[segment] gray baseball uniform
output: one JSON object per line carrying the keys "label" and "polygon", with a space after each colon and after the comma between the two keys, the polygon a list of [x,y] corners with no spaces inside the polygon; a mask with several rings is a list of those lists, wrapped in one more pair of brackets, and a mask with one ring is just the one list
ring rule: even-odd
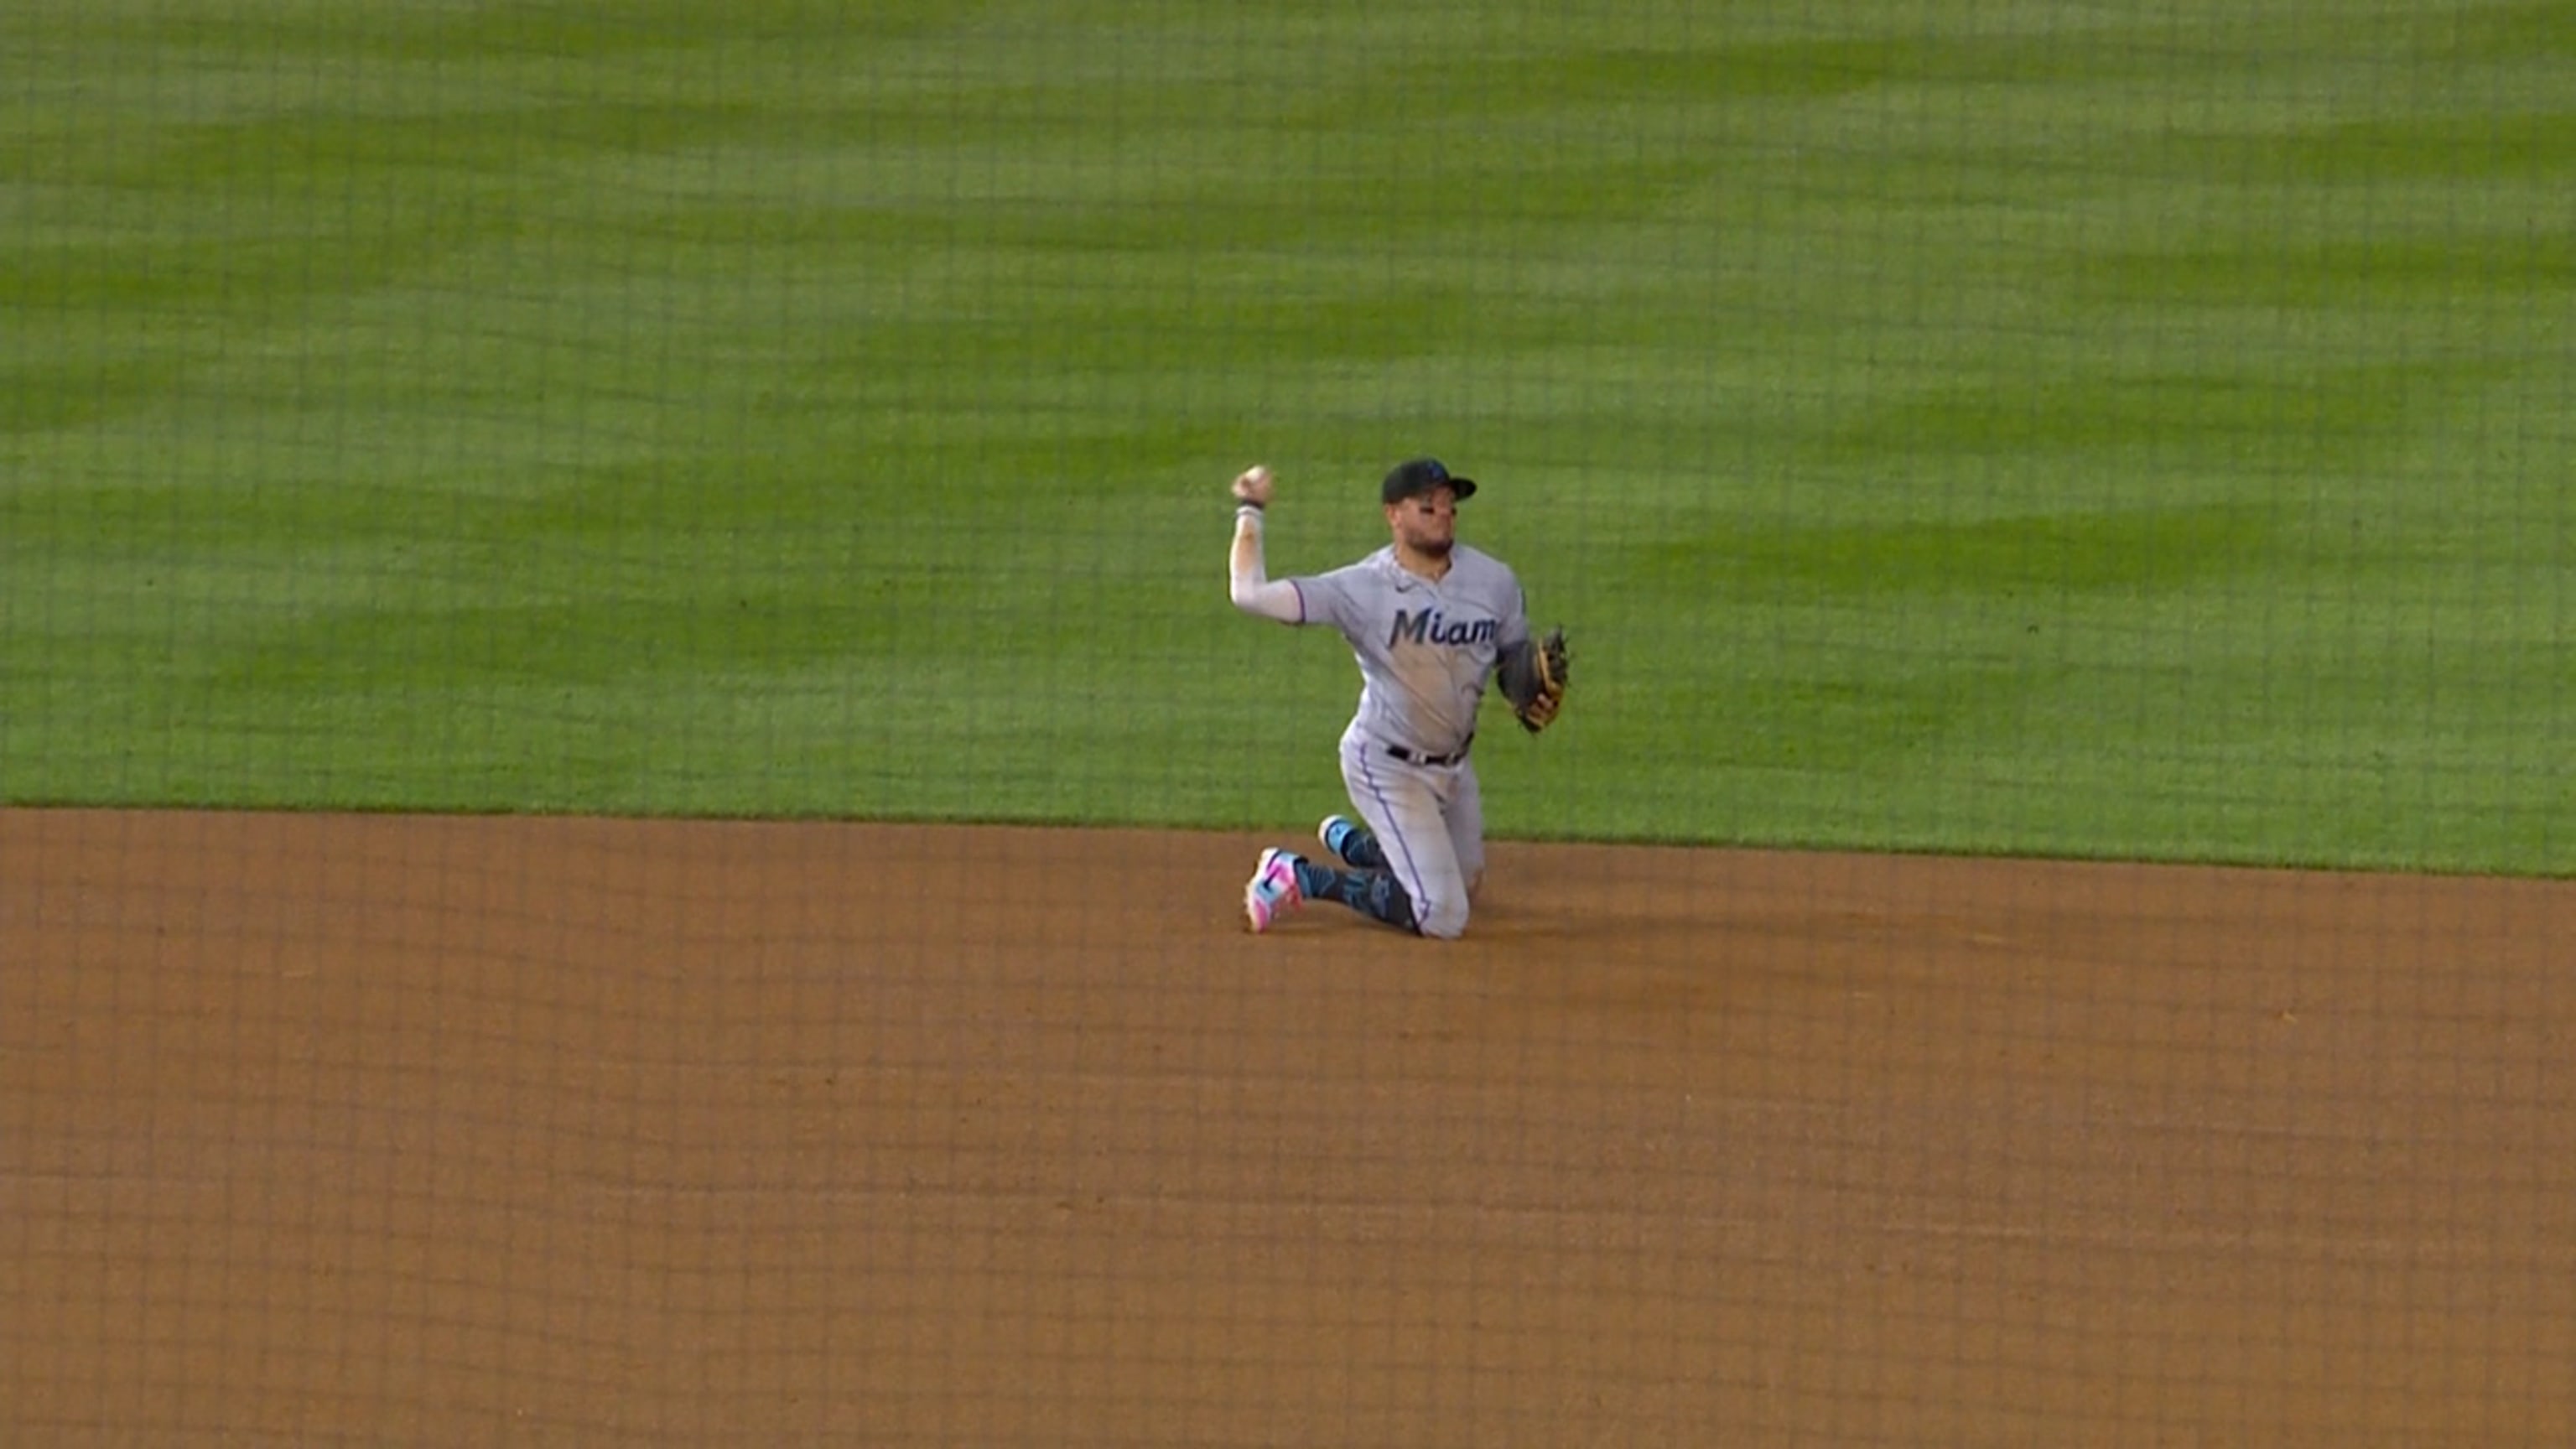
{"label": "gray baseball uniform", "polygon": [[1235,580],[1234,601],[1246,611],[1294,625],[1329,624],[1339,629],[1354,653],[1364,681],[1358,707],[1341,740],[1341,769],[1352,804],[1378,838],[1388,863],[1412,900],[1418,929],[1425,935],[1452,939],[1463,932],[1469,917],[1468,885],[1484,870],[1483,824],[1477,779],[1469,755],[1479,704],[1502,651],[1529,637],[1523,592],[1510,568],[1489,555],[1461,543],[1453,548],[1447,573],[1435,582],[1401,568],[1392,545],[1328,574],[1267,582],[1259,574]]}

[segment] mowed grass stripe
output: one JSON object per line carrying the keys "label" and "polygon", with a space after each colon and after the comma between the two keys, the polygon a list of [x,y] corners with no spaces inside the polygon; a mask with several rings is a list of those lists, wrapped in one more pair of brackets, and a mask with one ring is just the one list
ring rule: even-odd
{"label": "mowed grass stripe", "polygon": [[[1539,747],[1506,737],[1485,762],[1500,831],[2566,871],[2576,850],[2548,765],[2566,751],[2569,404],[2569,43],[2546,6],[2180,5],[2122,24],[2035,4],[1765,16],[1418,5],[1245,14],[1219,6],[714,6],[524,8],[36,6],[9,22],[47,62],[13,112],[0,288],[18,344],[0,349],[0,617],[10,798],[1256,823],[1307,818],[1339,795],[1327,749],[1354,683],[1334,644],[1234,618],[1216,589],[1223,476],[1257,456],[1287,472],[1273,565],[1323,569],[1375,542],[1365,483],[1394,456],[1434,447],[1494,482],[1469,519],[1582,641],[1584,698]],[[1281,741],[1267,770],[1239,767],[1252,735]]]}

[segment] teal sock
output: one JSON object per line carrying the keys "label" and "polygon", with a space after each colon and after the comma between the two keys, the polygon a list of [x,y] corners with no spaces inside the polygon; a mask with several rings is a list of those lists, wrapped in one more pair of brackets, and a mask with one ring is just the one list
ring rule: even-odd
{"label": "teal sock", "polygon": [[1395,876],[1388,872],[1339,870],[1300,859],[1294,864],[1300,891],[1308,900],[1334,900],[1360,913],[1407,932],[1418,928],[1414,909],[1407,893]]}
{"label": "teal sock", "polygon": [[1349,864],[1362,870],[1384,871],[1390,868],[1383,851],[1373,833],[1354,822],[1337,818],[1333,823],[1327,843],[1334,853]]}

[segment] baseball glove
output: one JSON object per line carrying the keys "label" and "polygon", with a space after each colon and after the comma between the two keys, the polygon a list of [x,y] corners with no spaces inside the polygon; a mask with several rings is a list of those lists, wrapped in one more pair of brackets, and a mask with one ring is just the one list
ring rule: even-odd
{"label": "baseball glove", "polygon": [[[1569,656],[1563,628],[1552,629],[1544,638],[1524,641],[1504,653],[1499,662],[1499,686],[1524,729],[1535,735],[1553,721],[1553,707],[1561,701],[1567,688]],[[1533,708],[1542,699],[1549,701],[1550,709],[1533,718]]]}

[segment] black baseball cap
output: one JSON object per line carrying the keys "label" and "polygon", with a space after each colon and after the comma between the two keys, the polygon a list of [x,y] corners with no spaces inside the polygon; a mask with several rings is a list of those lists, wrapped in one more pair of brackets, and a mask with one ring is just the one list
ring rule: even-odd
{"label": "black baseball cap", "polygon": [[1473,495],[1478,487],[1474,480],[1452,475],[1444,464],[1435,458],[1417,458],[1399,464],[1386,475],[1382,488],[1382,503],[1392,505],[1444,485],[1452,488],[1455,499],[1463,500]]}

